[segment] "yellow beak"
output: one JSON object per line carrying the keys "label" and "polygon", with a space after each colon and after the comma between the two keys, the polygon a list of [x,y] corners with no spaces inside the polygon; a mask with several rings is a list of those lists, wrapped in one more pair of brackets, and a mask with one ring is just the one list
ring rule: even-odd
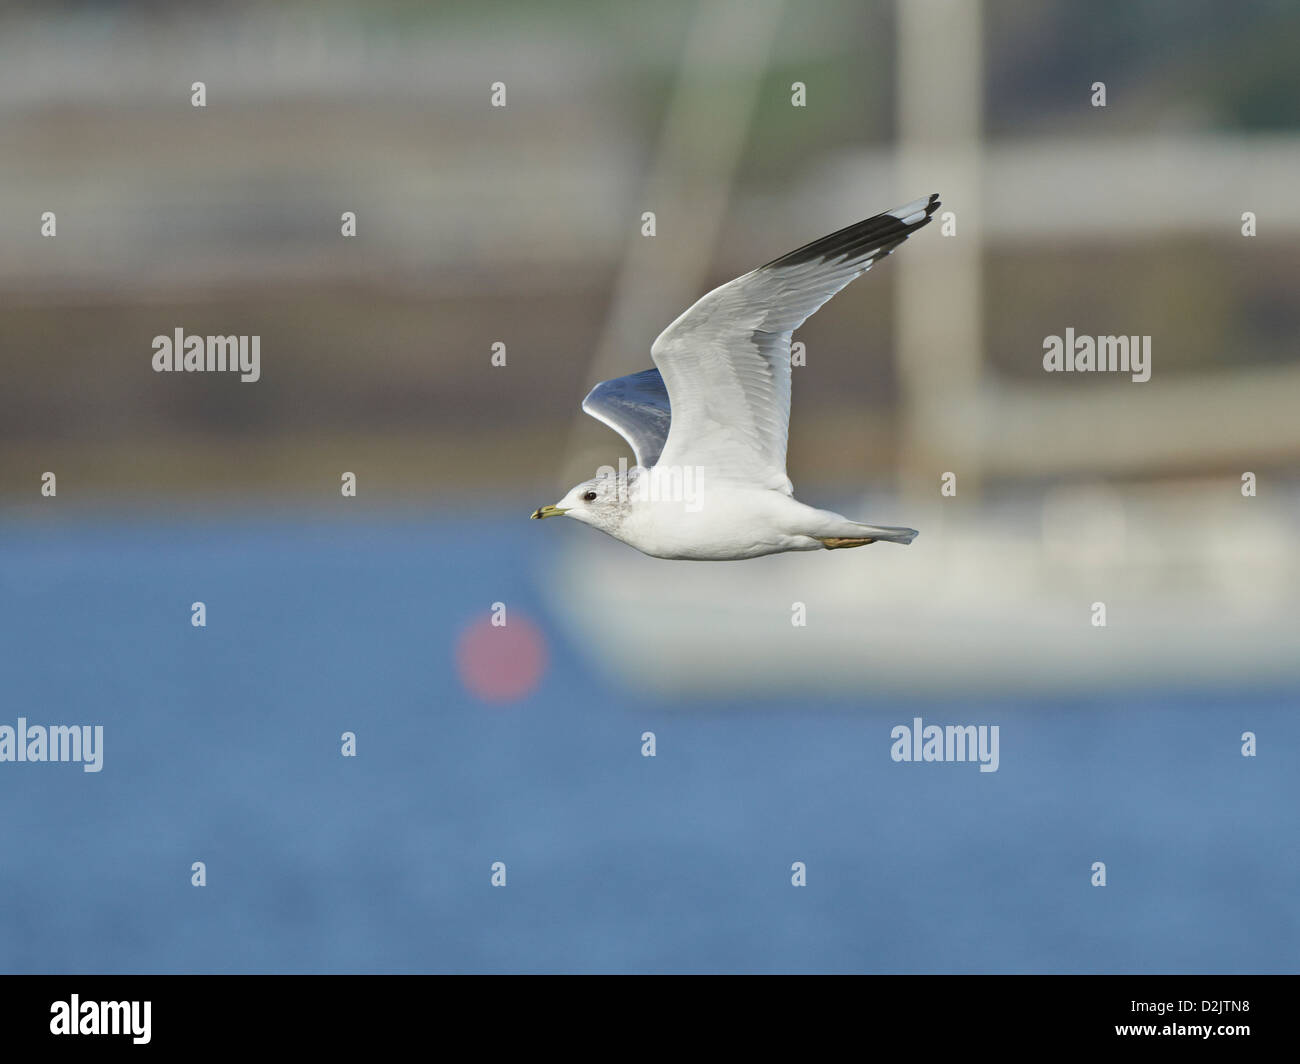
{"label": "yellow beak", "polygon": [[531,519],[540,519],[562,515],[568,512],[567,509],[562,509],[552,505],[548,505],[539,508],[531,514]]}

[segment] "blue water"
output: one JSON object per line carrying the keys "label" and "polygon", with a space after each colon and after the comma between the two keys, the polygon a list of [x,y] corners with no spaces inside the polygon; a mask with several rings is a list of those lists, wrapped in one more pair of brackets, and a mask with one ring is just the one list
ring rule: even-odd
{"label": "blue water", "polygon": [[[0,764],[0,969],[9,972],[1216,972],[1300,970],[1298,691],[1133,692],[1129,697],[944,702],[804,699],[663,705],[604,678],[556,624],[539,579],[558,541],[515,519],[450,522],[405,514],[381,524],[291,514],[264,520],[69,519],[67,526],[19,523],[0,533],[0,632],[7,694],[0,723],[103,724],[104,770],[90,774],[71,764]],[[550,644],[550,666],[537,693],[511,706],[484,706],[461,687],[452,657],[456,638],[499,599],[541,623]],[[983,775],[971,765],[898,765],[888,758],[890,727],[912,719],[1000,725],[1001,770]],[[1257,733],[1259,756],[1240,757],[1238,736]],[[341,732],[357,733],[358,757],[340,757]],[[208,604],[207,628],[189,625],[193,600]],[[657,733],[658,757],[640,757],[642,731]],[[490,886],[490,864],[507,862],[507,887]],[[207,887],[191,886],[191,862],[206,862]],[[1107,863],[1107,886],[1089,885],[1094,860]],[[792,887],[790,865],[806,862],[808,886]]]}

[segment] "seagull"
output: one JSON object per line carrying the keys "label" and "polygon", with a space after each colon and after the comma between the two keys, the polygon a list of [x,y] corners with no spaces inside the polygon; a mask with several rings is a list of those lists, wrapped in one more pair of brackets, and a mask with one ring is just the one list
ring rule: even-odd
{"label": "seagull", "polygon": [[866,524],[797,501],[785,468],[791,395],[791,339],[793,331],[834,295],[930,221],[941,202],[936,194],[874,216],[803,246],[709,292],[667,327],[650,348],[655,368],[599,383],[582,402],[583,410],[619,433],[633,449],[636,466],[615,473],[610,466],[570,490],[559,502],[534,510],[533,520],[565,515],[595,528],[654,558],[691,560],[740,560],[789,551],[853,548],[881,541],[908,545],[918,533],[914,529]]}

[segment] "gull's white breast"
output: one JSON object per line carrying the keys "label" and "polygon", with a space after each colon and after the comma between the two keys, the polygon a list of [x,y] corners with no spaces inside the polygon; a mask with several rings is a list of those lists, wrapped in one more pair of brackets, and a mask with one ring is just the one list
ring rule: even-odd
{"label": "gull's white breast", "polygon": [[822,542],[793,529],[807,524],[807,515],[814,510],[780,492],[741,484],[715,484],[694,499],[631,498],[627,515],[615,536],[644,553],[661,558],[707,560],[745,559],[784,551],[821,549]]}

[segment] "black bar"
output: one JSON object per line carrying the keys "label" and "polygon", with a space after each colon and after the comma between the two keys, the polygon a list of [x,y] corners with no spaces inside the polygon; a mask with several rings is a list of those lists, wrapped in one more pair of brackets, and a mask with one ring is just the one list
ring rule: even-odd
{"label": "black bar", "polygon": [[[1053,1052],[1132,1045],[1137,1052],[1207,1045],[1216,1053],[1295,1048],[1297,976],[967,976],[725,977],[549,976],[61,975],[57,976],[0,976],[0,1025],[7,1048],[37,1053],[64,1049],[175,1053],[289,1046],[339,1052],[421,1044],[433,1051],[467,1035],[488,1054],[518,1042],[534,1052],[560,1047],[607,1047],[602,1059],[620,1059],[643,1039],[697,1044],[696,1036],[741,1044],[754,1038],[803,1040],[814,1060],[823,1058],[817,1046],[848,1031],[861,1052],[884,1051],[888,1045],[912,1046],[923,1059],[936,1049],[1013,1048]],[[74,994],[85,1030],[106,1019],[131,1027],[126,1034],[53,1033],[71,1014]],[[129,1015],[119,1005],[137,1003]]]}

